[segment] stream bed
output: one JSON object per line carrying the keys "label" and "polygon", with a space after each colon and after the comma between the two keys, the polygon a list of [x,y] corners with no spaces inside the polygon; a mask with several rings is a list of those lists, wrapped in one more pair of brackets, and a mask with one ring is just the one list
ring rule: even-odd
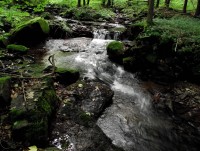
{"label": "stream bed", "polygon": [[[56,67],[69,68],[76,68],[80,70],[82,79],[93,80],[97,80],[109,86],[114,93],[113,102],[102,114],[98,119],[94,128],[95,130],[74,124],[70,124],[66,121],[58,122],[57,125],[62,125],[62,132],[55,128],[56,129],[52,132],[57,134],[52,140],[52,144],[63,150],[78,150],[95,150],[93,149],[85,149],[84,146],[87,146],[90,141],[94,141],[90,138],[97,137],[107,137],[111,142],[111,146],[113,145],[125,151],[197,151],[198,149],[196,146],[198,139],[191,137],[190,134],[177,132],[176,128],[178,125],[174,122],[173,118],[161,112],[156,112],[153,107],[150,95],[140,86],[140,82],[135,74],[130,73],[126,71],[120,66],[111,62],[108,58],[106,52],[106,45],[113,40],[106,40],[104,35],[98,35],[106,32],[96,31],[95,39],[82,37],[67,39],[50,40],[46,42],[46,47],[49,51],[43,62],[48,66],[48,56],[54,54],[55,54]],[[108,147],[103,149],[95,149],[96,150],[116,150]],[[69,142],[67,147],[62,145],[63,142]],[[106,138],[105,145],[109,142]],[[104,146],[104,142],[100,142]],[[79,129],[78,131],[74,129]]]}

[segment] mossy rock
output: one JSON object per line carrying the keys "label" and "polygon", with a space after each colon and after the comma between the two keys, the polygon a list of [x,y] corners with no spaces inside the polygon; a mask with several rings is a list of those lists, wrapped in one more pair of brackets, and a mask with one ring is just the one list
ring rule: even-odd
{"label": "mossy rock", "polygon": [[123,61],[122,60],[122,59],[124,52],[124,44],[122,42],[116,41],[112,41],[114,42],[110,42],[107,46],[107,51],[108,57],[112,60],[119,62]]}
{"label": "mossy rock", "polygon": [[37,17],[21,24],[15,28],[16,29],[11,30],[9,40],[10,43],[14,43],[21,44],[27,46],[31,46],[31,45],[39,43],[46,38],[50,30],[48,22],[44,19],[40,17]]}
{"label": "mossy rock", "polygon": [[56,110],[58,106],[58,98],[57,98],[55,90],[53,88],[53,83],[46,80],[41,80],[37,85],[36,87],[34,84],[33,88],[30,88],[26,90],[26,100],[24,100],[24,96],[19,94],[18,96],[11,101],[11,108],[9,114],[9,118],[13,126],[12,127],[12,136],[15,141],[21,141],[27,143],[31,145],[43,146],[44,144],[48,142],[48,137],[50,124]]}
{"label": "mossy rock", "polygon": [[10,103],[11,97],[10,99],[11,93],[11,87],[10,83],[11,77],[7,76],[5,77],[0,77],[0,104],[1,104],[0,108],[2,108],[6,105],[9,105]]}
{"label": "mossy rock", "polygon": [[11,51],[14,52],[25,53],[30,49],[28,48],[27,47],[22,45],[10,44],[9,46],[8,44],[6,48]]}
{"label": "mossy rock", "polygon": [[79,79],[80,75],[78,70],[74,69],[66,68],[67,69],[63,68],[57,68],[55,71],[56,75],[57,73],[56,80],[58,81],[62,84],[67,85],[71,84],[75,82]]}

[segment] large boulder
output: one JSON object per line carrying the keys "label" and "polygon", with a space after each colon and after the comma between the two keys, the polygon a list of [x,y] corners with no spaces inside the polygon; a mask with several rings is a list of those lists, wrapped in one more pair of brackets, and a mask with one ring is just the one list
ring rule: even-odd
{"label": "large boulder", "polygon": [[10,31],[11,36],[9,38],[9,42],[11,43],[15,43],[27,46],[29,46],[33,44],[41,43],[46,37],[49,32],[49,26],[46,20],[42,19],[44,18],[37,17],[21,24],[14,29]]}
{"label": "large boulder", "polygon": [[[45,145],[48,141],[48,137],[50,125],[53,116],[58,106],[58,99],[52,85],[53,83],[49,80],[32,80],[30,81],[24,81],[24,84],[14,84],[16,85],[13,89],[13,90],[10,113],[9,114],[9,118],[11,122],[12,126],[12,136],[15,141],[21,141],[27,144],[28,145],[34,145],[41,146]],[[24,88],[24,92],[19,91]]]}
{"label": "large boulder", "polygon": [[11,89],[10,80],[11,78],[7,76],[8,77],[0,77],[0,104],[1,104],[0,108],[2,108],[6,105],[9,105],[10,103],[11,97],[10,99],[11,93]]}

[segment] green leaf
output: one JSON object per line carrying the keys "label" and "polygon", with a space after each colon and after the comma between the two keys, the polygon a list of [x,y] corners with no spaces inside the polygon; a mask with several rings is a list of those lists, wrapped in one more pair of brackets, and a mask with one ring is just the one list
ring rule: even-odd
{"label": "green leaf", "polygon": [[38,151],[37,146],[30,146],[29,149],[29,151],[37,151],[37,149]]}

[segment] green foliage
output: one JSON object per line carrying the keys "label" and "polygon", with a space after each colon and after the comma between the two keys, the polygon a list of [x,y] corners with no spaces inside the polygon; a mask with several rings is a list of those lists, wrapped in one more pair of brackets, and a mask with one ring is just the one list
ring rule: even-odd
{"label": "green foliage", "polygon": [[10,25],[13,27],[14,27],[21,22],[21,21],[26,20],[29,18],[30,20],[30,14],[27,12],[23,12],[19,10],[15,7],[7,8],[0,7],[0,24],[4,25],[3,24],[4,20],[12,24]]}
{"label": "green foliage", "polygon": [[[200,20],[198,19],[186,16],[181,16],[177,15],[179,16],[175,16],[169,19],[165,19],[155,18],[154,20],[154,24],[153,26],[149,26],[145,28],[144,27],[144,32],[142,32],[139,36],[139,38],[150,37],[160,37],[160,43],[162,44],[166,44],[170,42],[173,42],[174,44],[174,50],[176,51],[186,52],[199,49],[200,45],[200,28],[199,23],[200,25]],[[179,49],[175,49],[176,46]]]}

